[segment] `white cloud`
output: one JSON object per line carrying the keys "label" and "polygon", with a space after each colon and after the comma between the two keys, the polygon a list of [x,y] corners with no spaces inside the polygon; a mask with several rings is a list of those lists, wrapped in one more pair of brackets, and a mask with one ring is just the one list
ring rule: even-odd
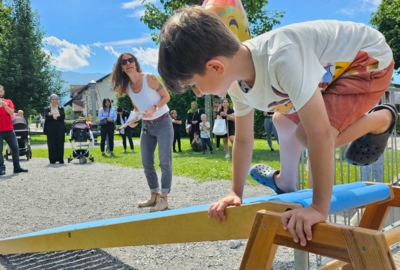
{"label": "white cloud", "polygon": [[143,8],[142,10],[138,10],[133,13],[130,15],[128,15],[128,17],[137,18],[139,18],[145,15],[145,11]]}
{"label": "white cloud", "polygon": [[53,36],[49,37],[43,38],[43,43],[51,47],[55,47],[58,54],[52,53],[52,63],[57,67],[63,69],[76,69],[90,65],[87,59],[91,56],[91,50],[89,46],[85,45],[79,45],[73,44],[65,40],[61,40]]}
{"label": "white cloud", "polygon": [[351,17],[352,16],[357,13],[370,12],[375,12],[380,4],[382,0],[359,0],[355,3],[351,3],[351,8],[343,8],[339,10],[339,13],[346,15]]}
{"label": "white cloud", "polygon": [[354,9],[341,9],[340,8],[339,13],[346,15],[351,16],[357,11]]}
{"label": "white cloud", "polygon": [[[144,0],[146,1],[140,0],[134,0],[130,2],[126,2],[122,4],[122,9],[134,9],[143,5],[147,3],[154,3],[158,1],[156,0]],[[142,3],[143,2],[145,3]]]}
{"label": "white cloud", "polygon": [[141,48],[132,48],[133,52],[134,50],[134,55],[137,57],[141,64],[147,65],[151,67],[156,69],[157,68],[158,60],[158,48],[145,48],[139,47]]}
{"label": "white cloud", "polygon": [[97,42],[93,44],[93,46],[100,47],[108,46],[117,47],[129,47],[135,45],[144,44],[150,42],[152,42],[150,34],[144,34],[142,37],[135,39],[122,40],[118,41],[102,42]]}
{"label": "white cloud", "polygon": [[362,9],[366,11],[373,12],[375,12],[380,4],[381,4],[381,0],[362,0],[363,4],[362,5]]}
{"label": "white cloud", "polygon": [[105,46],[104,49],[108,52],[109,52],[115,56],[117,57],[121,54],[115,50],[112,46]]}

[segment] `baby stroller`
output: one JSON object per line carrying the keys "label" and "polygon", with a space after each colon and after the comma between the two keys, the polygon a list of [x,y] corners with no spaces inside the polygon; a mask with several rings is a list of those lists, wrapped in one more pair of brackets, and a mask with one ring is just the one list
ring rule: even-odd
{"label": "baby stroller", "polygon": [[[27,160],[31,159],[32,157],[32,152],[30,144],[30,138],[26,121],[23,117],[18,116],[14,116],[12,119],[13,128],[16,135],[19,148],[19,156],[26,156]],[[7,145],[6,151],[4,156],[7,161],[9,156],[13,155],[12,154],[10,147]]]}
{"label": "baby stroller", "polygon": [[[94,148],[94,140],[93,135],[88,124],[87,124],[86,120],[76,120],[72,125],[70,133],[70,141],[73,153],[71,158],[71,156],[68,157],[68,164],[74,159],[79,159],[79,164],[84,164],[87,162],[87,158],[93,162],[94,162],[94,157],[89,155],[89,147],[92,146],[92,151]],[[74,141],[76,144],[75,146]]]}

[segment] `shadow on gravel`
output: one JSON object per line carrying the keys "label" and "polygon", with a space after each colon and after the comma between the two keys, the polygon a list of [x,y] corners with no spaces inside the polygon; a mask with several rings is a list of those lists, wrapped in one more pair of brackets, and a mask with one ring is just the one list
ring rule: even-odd
{"label": "shadow on gravel", "polygon": [[69,269],[74,270],[78,269],[93,270],[137,270],[117,259],[101,249],[94,249],[90,250],[65,251],[55,252],[22,254],[4,255],[0,256],[0,264],[8,270],[41,270],[62,269],[66,270]]}

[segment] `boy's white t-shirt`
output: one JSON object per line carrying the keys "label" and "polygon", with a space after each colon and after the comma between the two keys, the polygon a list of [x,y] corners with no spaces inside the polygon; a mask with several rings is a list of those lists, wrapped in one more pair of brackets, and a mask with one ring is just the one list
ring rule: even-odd
{"label": "boy's white t-shirt", "polygon": [[199,127],[201,132],[200,133],[200,137],[203,138],[210,138],[210,124],[207,120],[206,123],[207,124],[205,124],[208,129],[206,130],[202,130],[203,124],[203,122],[200,122]]}
{"label": "boy's white t-shirt", "polygon": [[[256,75],[254,85],[248,93],[243,92],[240,88],[237,81],[233,82],[228,92],[234,104],[236,116],[245,116],[254,108],[263,111],[277,111],[285,113],[292,113],[304,106],[314,93],[317,88],[323,90],[326,85],[340,75],[345,76],[349,74],[341,74],[360,54],[367,53],[371,62],[366,71],[378,71],[387,68],[393,59],[393,55],[382,34],[376,30],[363,24],[350,22],[330,21],[320,20],[289,25],[266,33],[243,43],[251,52],[255,68]],[[350,74],[355,74],[358,70],[352,70]]]}

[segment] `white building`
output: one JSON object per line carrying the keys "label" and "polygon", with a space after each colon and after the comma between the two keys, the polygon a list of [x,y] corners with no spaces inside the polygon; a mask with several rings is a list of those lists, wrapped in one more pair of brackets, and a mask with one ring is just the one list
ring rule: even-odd
{"label": "white building", "polygon": [[[70,85],[70,95],[71,99],[63,105],[65,106],[71,105],[74,112],[75,118],[82,116],[92,116],[92,95],[90,87],[90,82],[86,85]],[[102,102],[104,98],[110,98],[112,106],[116,109],[116,96],[112,86],[110,82],[110,73],[96,81],[95,95],[96,105],[96,110],[95,114],[97,118],[98,109],[102,106]]]}

